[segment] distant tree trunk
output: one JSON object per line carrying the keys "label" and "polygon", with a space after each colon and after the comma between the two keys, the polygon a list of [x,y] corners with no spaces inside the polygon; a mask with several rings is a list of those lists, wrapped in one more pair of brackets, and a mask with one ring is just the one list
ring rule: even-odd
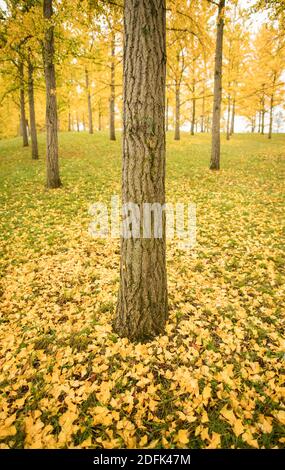
{"label": "distant tree trunk", "polygon": [[258,113],[258,133],[261,133],[261,110],[259,110]]}
{"label": "distant tree trunk", "polygon": [[98,116],[98,131],[101,131],[102,129],[102,116],[100,108],[99,107]]}
{"label": "distant tree trunk", "polygon": [[261,100],[261,107],[262,105],[261,112],[261,134],[264,135],[265,119],[265,98],[264,85],[262,85],[263,92]]}
{"label": "distant tree trunk", "polygon": [[27,122],[26,116],[25,105],[25,98],[24,77],[24,66],[22,61],[19,65],[20,90],[20,102],[21,122],[21,128],[23,140],[23,147],[25,147],[29,145],[28,139],[28,135],[26,122]]}
{"label": "distant tree trunk", "polygon": [[166,102],[166,124],[165,129],[167,133],[169,125],[168,120],[168,109],[169,103],[168,105],[169,101],[167,97]]}
{"label": "distant tree trunk", "polygon": [[80,130],[80,126],[78,112],[76,112],[76,120],[77,132],[81,131]]}
{"label": "distant tree trunk", "polygon": [[91,96],[89,84],[89,73],[87,68],[85,68],[85,82],[87,95],[88,111],[88,119],[89,133],[92,134],[93,134],[93,122],[92,109]]}
{"label": "distant tree trunk", "polygon": [[180,140],[180,85],[177,83],[176,82],[175,89],[175,131],[174,140]]}
{"label": "distant tree trunk", "polygon": [[220,124],[221,110],[222,88],[222,69],[223,47],[223,38],[224,20],[223,16],[225,4],[225,0],[220,0],[218,8],[218,16],[217,29],[216,40],[215,63],[214,88],[213,110],[212,125],[212,145],[211,154],[210,169],[215,170],[219,170],[220,166]]}
{"label": "distant tree trunk", "polygon": [[72,131],[71,130],[71,113],[69,108],[68,117],[68,132]]}
{"label": "distant tree trunk", "polygon": [[252,117],[251,122],[251,133],[254,133],[255,129],[255,117]]}
{"label": "distant tree trunk", "polygon": [[233,98],[232,110],[231,119],[231,124],[230,135],[233,135],[234,134],[235,120],[235,98]]}
{"label": "distant tree trunk", "polygon": [[[57,109],[56,86],[54,58],[54,27],[52,23],[48,23],[45,33],[44,46],[44,62],[46,91],[46,129],[47,135],[46,140],[47,146],[46,150],[47,162],[47,188],[58,188],[61,184],[59,173],[58,152],[58,128]],[[50,21],[53,15],[52,0],[44,0],[43,5],[44,19]]]}
{"label": "distant tree trunk", "polygon": [[193,85],[192,89],[193,91],[192,106],[192,110],[191,127],[191,135],[194,135],[195,124],[196,116],[196,106],[195,89],[195,80],[193,80]]}
{"label": "distant tree trunk", "polygon": [[269,127],[268,138],[271,139],[272,137],[273,119],[274,98],[274,94],[276,78],[276,74],[274,74],[273,79],[272,93],[270,99],[270,114]]}
{"label": "distant tree trunk", "polygon": [[85,115],[83,112],[82,118],[83,130],[85,131],[86,130]]}
{"label": "distant tree trunk", "polygon": [[227,102],[228,100],[227,109],[227,118],[226,135],[226,139],[229,140],[230,140],[230,121],[231,103],[231,97],[229,93],[228,95]]}
{"label": "distant tree trunk", "polygon": [[273,118],[273,114],[274,100],[274,94],[272,93],[270,100],[270,116],[269,127],[268,138],[271,139],[272,137]]}
{"label": "distant tree trunk", "polygon": [[115,36],[113,33],[112,37],[111,50],[111,71],[110,92],[110,119],[109,134],[110,140],[116,140],[115,131]]}
{"label": "distant tree trunk", "polygon": [[[165,89],[166,51],[165,0],[125,0],[124,15],[125,38],[124,45],[124,77],[123,168],[122,195],[123,203],[132,202],[137,204],[141,213],[144,202],[165,204]],[[121,239],[121,275],[119,295],[114,329],[121,336],[125,336],[132,340],[144,341],[151,338],[163,331],[168,316],[167,295],[166,264],[165,218],[163,215],[162,234],[161,238],[154,238],[153,233],[150,238],[134,237]]]}
{"label": "distant tree trunk", "polygon": [[203,90],[202,107],[201,124],[201,133],[204,133],[205,131],[204,125],[205,115],[205,90]]}
{"label": "distant tree trunk", "polygon": [[37,134],[35,114],[34,91],[33,71],[34,69],[32,64],[30,60],[28,60],[28,89],[29,101],[30,123],[30,128],[32,147],[32,159],[38,159],[38,149]]}

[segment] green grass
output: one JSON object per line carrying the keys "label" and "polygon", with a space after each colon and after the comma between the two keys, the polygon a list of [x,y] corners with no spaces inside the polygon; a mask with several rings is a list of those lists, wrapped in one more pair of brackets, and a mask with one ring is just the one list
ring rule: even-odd
{"label": "green grass", "polygon": [[[122,403],[120,419],[128,419],[137,426],[135,411],[127,412],[129,404],[124,402],[125,395],[132,389],[137,400],[143,399],[144,387],[133,372],[138,364],[149,365],[158,394],[157,416],[161,421],[153,421],[147,411],[142,419],[145,429],[136,431],[138,440],[146,433],[149,442],[158,440],[157,446],[162,447],[161,435],[167,440],[171,448],[176,446],[176,430],[187,428],[190,438],[189,447],[207,447],[207,439],[195,434],[204,407],[208,414],[208,431],[220,434],[222,447],[250,447],[249,443],[233,433],[230,425],[220,415],[220,410],[227,404],[234,407],[235,399],[242,404],[234,411],[252,431],[260,446],[270,447],[281,446],[282,427],[275,413],[282,409],[280,402],[280,378],[283,354],[282,343],[284,300],[284,173],[285,135],[274,135],[270,142],[266,136],[236,135],[229,142],[222,136],[221,171],[212,173],[208,168],[210,156],[210,135],[182,135],[181,142],[174,142],[172,133],[167,134],[167,162],[166,189],[168,202],[195,202],[197,207],[197,245],[189,252],[178,249],[175,240],[169,241],[167,255],[169,287],[170,323],[169,342],[161,348],[158,338],[149,344],[149,351],[140,356],[135,345],[126,344],[112,332],[110,325],[115,308],[119,277],[119,240],[92,240],[87,233],[91,219],[87,207],[96,200],[109,203],[112,194],[121,194],[121,141],[110,142],[106,132],[92,135],[85,133],[60,133],[60,169],[63,185],[60,189],[47,191],[45,187],[45,135],[39,135],[40,160],[32,162],[29,148],[22,148],[20,138],[0,141],[0,236],[1,254],[0,267],[2,303],[0,322],[1,359],[6,368],[0,370],[0,392],[11,414],[17,412],[17,435],[3,441],[11,447],[25,447],[26,432],[23,421],[33,410],[43,409],[42,421],[53,428],[52,434],[56,439],[62,430],[58,418],[69,405],[64,401],[69,389],[75,395],[81,383],[99,386],[112,377],[113,384],[112,395]],[[94,387],[77,402],[79,428],[67,438],[79,446],[90,437],[94,446],[104,447],[106,440],[111,439],[104,426],[93,427],[92,409],[101,403]],[[175,371],[184,367],[204,386],[211,384],[212,396],[208,404],[195,406],[196,421],[189,423],[178,417],[196,397],[186,392],[176,395],[181,380],[175,377]],[[272,420],[272,433],[266,433],[255,427],[261,414]],[[118,431],[116,423],[111,425],[116,445],[129,446],[131,442]],[[218,375],[230,364],[234,365],[235,385]],[[249,398],[255,407],[250,418],[246,403]],[[14,401],[26,396],[26,402],[17,408]],[[257,364],[262,368],[259,375],[250,372]],[[56,391],[63,383],[66,387],[57,396]],[[202,371],[206,364],[209,369],[208,375]],[[11,389],[19,381],[19,389]]]}

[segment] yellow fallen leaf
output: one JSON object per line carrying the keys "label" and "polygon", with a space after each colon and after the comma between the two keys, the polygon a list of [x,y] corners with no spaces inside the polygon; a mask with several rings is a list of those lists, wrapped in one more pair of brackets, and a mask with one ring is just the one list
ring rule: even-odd
{"label": "yellow fallen leaf", "polygon": [[178,432],[177,437],[177,439],[176,439],[179,444],[186,445],[189,441],[188,434],[188,430],[182,429],[181,428]]}
{"label": "yellow fallen leaf", "polygon": [[244,431],[244,427],[242,421],[240,419],[236,419],[235,423],[234,421],[233,429],[234,433],[237,437],[243,433]]}

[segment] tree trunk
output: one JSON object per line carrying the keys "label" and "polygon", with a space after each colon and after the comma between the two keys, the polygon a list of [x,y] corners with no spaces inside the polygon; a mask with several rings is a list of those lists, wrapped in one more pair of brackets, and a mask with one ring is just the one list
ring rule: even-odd
{"label": "tree trunk", "polygon": [[180,87],[178,83],[176,83],[175,90],[175,131],[174,140],[180,140]]}
{"label": "tree trunk", "polygon": [[[195,124],[196,116],[196,107],[195,90],[195,78],[193,81],[192,91],[193,89],[192,107],[192,111],[191,128],[191,135],[194,135]],[[194,63],[193,66],[194,68]]]}
{"label": "tree trunk", "polygon": [[111,51],[111,72],[110,93],[110,119],[109,134],[110,140],[116,140],[115,131],[115,35],[112,36]]}
{"label": "tree trunk", "polygon": [[92,109],[91,96],[89,84],[89,73],[87,68],[85,68],[85,80],[87,96],[88,110],[88,117],[89,133],[92,134],[93,134],[93,122]]}
{"label": "tree trunk", "polygon": [[32,147],[32,159],[38,159],[38,149],[37,134],[35,114],[34,91],[33,71],[34,69],[32,64],[30,60],[28,60],[28,89],[29,101],[30,123],[30,128]]}
{"label": "tree trunk", "polygon": [[[125,33],[124,50],[124,85],[123,154],[123,172],[122,191],[123,203],[132,202],[137,204],[142,214],[142,203],[165,203],[165,95],[166,51],[165,0],[125,0],[124,13],[124,29]],[[152,233],[150,238],[121,238],[121,273],[118,303],[114,328],[119,335],[127,337],[131,340],[143,341],[151,338],[163,331],[168,315],[167,299],[165,221],[163,216],[162,233],[161,238],[155,238]]]}
{"label": "tree trunk", "polygon": [[218,13],[217,31],[216,40],[215,63],[214,86],[213,112],[212,123],[212,145],[211,154],[210,169],[215,170],[219,170],[220,166],[220,124],[221,110],[222,88],[222,69],[223,47],[223,38],[224,20],[223,16],[225,4],[225,0],[219,0]]}
{"label": "tree trunk", "polygon": [[270,100],[270,116],[269,127],[268,138],[271,139],[272,137],[273,118],[273,114],[274,100],[274,94],[272,93]]}
{"label": "tree trunk", "polygon": [[228,98],[227,115],[227,122],[226,135],[226,139],[229,140],[230,140],[230,119],[231,103],[231,99],[230,94],[228,94]]}
{"label": "tree trunk", "polygon": [[258,133],[261,133],[261,110],[259,110],[258,113]]}
{"label": "tree trunk", "polygon": [[61,186],[61,183],[59,174],[58,151],[58,128],[57,109],[56,86],[54,59],[54,26],[50,21],[53,15],[52,0],[44,0],[43,9],[44,17],[47,23],[46,27],[44,43],[44,62],[46,91],[46,131],[47,135],[46,140],[47,146],[46,150],[47,164],[47,188],[57,188]]}
{"label": "tree trunk", "polygon": [[83,113],[82,117],[83,131],[87,130],[86,129],[85,118],[85,114]]}
{"label": "tree trunk", "polygon": [[71,132],[71,113],[69,108],[68,117],[68,132]]}
{"label": "tree trunk", "polygon": [[168,119],[168,111],[169,103],[168,105],[169,101],[167,97],[166,102],[166,124],[165,128],[167,133],[168,131],[169,124]]}
{"label": "tree trunk", "polygon": [[230,135],[233,135],[234,134],[235,120],[235,98],[233,98],[232,110],[231,119],[231,124]]}
{"label": "tree trunk", "polygon": [[203,90],[202,107],[201,124],[201,133],[204,133],[205,131],[204,125],[205,115],[205,90]]}
{"label": "tree trunk", "polygon": [[76,122],[77,132],[81,131],[80,130],[80,126],[78,112],[76,112]]}
{"label": "tree trunk", "polygon": [[19,65],[20,90],[20,102],[21,122],[21,128],[23,140],[23,147],[25,147],[29,145],[28,139],[27,124],[26,114],[25,107],[25,100],[24,79],[24,66],[22,61]]}
{"label": "tree trunk", "polygon": [[261,134],[265,135],[264,134],[265,118],[265,98],[264,85],[262,86],[263,90],[263,94],[261,100],[261,107],[262,105],[261,112]]}

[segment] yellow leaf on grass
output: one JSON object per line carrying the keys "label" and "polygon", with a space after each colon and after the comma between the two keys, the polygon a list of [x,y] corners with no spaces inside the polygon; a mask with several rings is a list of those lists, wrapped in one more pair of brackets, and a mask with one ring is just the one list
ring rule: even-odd
{"label": "yellow leaf on grass", "polygon": [[143,436],[139,442],[139,446],[142,447],[143,447],[147,444],[148,440],[148,436],[146,435],[144,436]]}
{"label": "yellow leaf on grass", "polygon": [[235,423],[234,421],[233,429],[234,433],[237,437],[243,433],[244,431],[244,427],[242,421],[240,419],[236,419]]}
{"label": "yellow leaf on grass", "polygon": [[231,425],[235,425],[234,424],[237,418],[235,416],[232,410],[227,409],[227,407],[225,406],[221,409],[220,413]]}
{"label": "yellow leaf on grass", "polygon": [[253,438],[253,437],[250,431],[246,431],[246,432],[242,434],[242,438],[246,443],[255,448],[259,448],[259,446],[257,440]]}
{"label": "yellow leaf on grass", "polygon": [[181,428],[178,432],[177,437],[177,439],[176,439],[179,444],[186,445],[189,441],[188,434],[188,430],[182,429]]}
{"label": "yellow leaf on grass", "polygon": [[281,410],[277,412],[275,416],[276,416],[279,421],[284,425],[285,425],[285,411]]}
{"label": "yellow leaf on grass", "polygon": [[221,445],[221,438],[219,434],[214,432],[213,431],[212,436],[209,445],[206,447],[209,449],[215,449],[220,447]]}
{"label": "yellow leaf on grass", "polygon": [[0,439],[5,439],[6,437],[13,436],[17,433],[16,427],[13,425],[9,426],[5,426],[5,424],[2,426],[0,426]]}

